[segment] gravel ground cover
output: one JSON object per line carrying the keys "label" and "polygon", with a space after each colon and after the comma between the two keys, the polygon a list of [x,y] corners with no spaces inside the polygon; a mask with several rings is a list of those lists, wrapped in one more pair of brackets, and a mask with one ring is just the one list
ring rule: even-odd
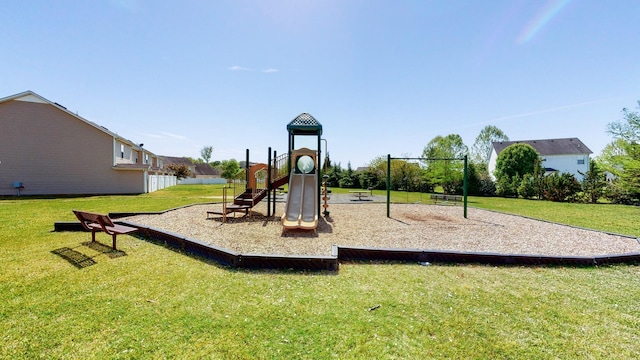
{"label": "gravel ground cover", "polygon": [[[329,205],[330,217],[320,217],[317,231],[289,230],[283,233],[279,217],[267,217],[267,205],[265,199],[254,208],[252,217],[245,217],[243,213],[228,218],[225,224],[219,216],[207,218],[207,210],[222,210],[222,204],[195,205],[170,211],[160,215],[141,215],[125,218],[123,220],[180,234],[243,254],[310,255],[330,256],[332,245],[431,250],[565,256],[593,256],[632,253],[640,253],[640,244],[638,239],[567,226],[473,208],[468,208],[468,217],[464,219],[462,206],[453,206],[418,204],[391,204],[391,218],[386,218],[386,205],[383,197],[376,197],[371,201],[354,201],[347,195],[333,195]],[[276,214],[281,215],[284,210],[284,203],[278,202]]]}

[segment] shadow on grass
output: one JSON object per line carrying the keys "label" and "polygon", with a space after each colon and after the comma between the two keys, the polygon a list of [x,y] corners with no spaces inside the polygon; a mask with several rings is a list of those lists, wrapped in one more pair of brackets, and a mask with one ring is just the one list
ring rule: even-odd
{"label": "shadow on grass", "polygon": [[111,247],[100,243],[96,241],[94,242],[88,241],[81,244],[100,253],[107,255],[110,258],[116,258],[128,255],[123,251],[119,250],[115,250]]}
{"label": "shadow on grass", "polygon": [[80,269],[88,267],[96,264],[96,262],[90,257],[73,249],[66,247],[56,249],[50,252],[57,255],[66,260],[71,264],[76,267]]}
{"label": "shadow on grass", "polygon": [[[51,253],[59,256],[71,264],[79,269],[85,268],[96,264],[97,263],[94,259],[95,256],[91,257],[76,250],[68,247],[64,247],[50,251]],[[83,242],[82,245],[107,256],[110,258],[116,258],[126,256],[126,252],[119,250],[115,250],[110,247],[98,242],[90,242]]]}

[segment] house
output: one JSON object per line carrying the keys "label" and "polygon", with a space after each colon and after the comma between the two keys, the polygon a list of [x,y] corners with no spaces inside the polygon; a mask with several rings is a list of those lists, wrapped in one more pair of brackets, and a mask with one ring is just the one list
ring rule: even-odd
{"label": "house", "polygon": [[195,176],[196,171],[196,167],[194,163],[187,157],[181,157],[163,156],[159,156],[162,161],[165,167],[169,166],[170,165],[183,165],[187,167],[189,171],[192,176]]}
{"label": "house", "polygon": [[211,165],[203,163],[199,164],[195,164],[195,177],[198,178],[221,178],[221,173],[220,169],[214,169]]}
{"label": "house", "polygon": [[140,144],[135,143],[99,125],[81,117],[59,104],[50,101],[31,91],[27,91],[0,99],[0,195],[58,195],[81,194],[137,194],[149,192],[176,184],[175,176],[169,175],[162,169],[163,165],[159,158]]}
{"label": "house", "polygon": [[184,157],[160,156],[165,166],[166,167],[170,165],[182,165],[187,167],[192,177],[199,178],[221,178],[221,170],[212,168],[211,165],[203,163],[194,163],[189,157]]}
{"label": "house", "polygon": [[494,172],[496,167],[496,161],[499,154],[503,150],[508,146],[514,144],[522,143],[531,145],[539,154],[542,160],[542,164],[547,173],[569,173],[575,176],[578,181],[582,181],[583,177],[579,172],[586,173],[589,169],[589,157],[592,152],[584,143],[577,138],[563,138],[561,139],[531,140],[519,141],[512,141],[492,142],[493,148],[489,161],[488,168],[490,176],[495,180]]}

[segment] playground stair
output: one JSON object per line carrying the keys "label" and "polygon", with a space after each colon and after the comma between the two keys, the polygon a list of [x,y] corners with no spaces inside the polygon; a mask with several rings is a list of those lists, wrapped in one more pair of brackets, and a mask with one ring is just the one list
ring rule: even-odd
{"label": "playground stair", "polygon": [[[211,215],[223,215],[223,222],[226,221],[226,215],[232,213],[241,212],[245,212],[246,215],[251,215],[251,209],[267,196],[269,189],[265,188],[261,188],[253,189],[249,187],[245,191],[234,198],[233,203],[226,204],[226,188],[225,188],[223,197],[225,202],[222,211],[207,211],[207,218]],[[288,174],[278,176],[275,180],[271,181],[270,189],[276,189],[289,182],[289,178]],[[253,186],[257,186],[258,182],[253,182]],[[259,164],[257,167],[264,166],[263,164]]]}
{"label": "playground stair", "polygon": [[[236,196],[233,203],[226,206],[227,213],[241,211],[247,212],[260,202],[261,200],[265,198],[268,192],[268,189],[256,189],[255,191],[252,189],[246,189],[244,192]],[[275,189],[282,186],[287,183],[289,179],[288,176],[281,176],[272,182],[271,188]]]}

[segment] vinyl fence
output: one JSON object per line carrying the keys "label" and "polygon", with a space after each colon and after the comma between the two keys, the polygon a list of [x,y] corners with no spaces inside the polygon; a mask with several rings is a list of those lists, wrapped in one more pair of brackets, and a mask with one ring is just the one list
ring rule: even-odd
{"label": "vinyl fence", "polygon": [[177,185],[177,177],[169,175],[148,175],[148,186],[147,188],[149,193],[166,188],[172,186]]}

